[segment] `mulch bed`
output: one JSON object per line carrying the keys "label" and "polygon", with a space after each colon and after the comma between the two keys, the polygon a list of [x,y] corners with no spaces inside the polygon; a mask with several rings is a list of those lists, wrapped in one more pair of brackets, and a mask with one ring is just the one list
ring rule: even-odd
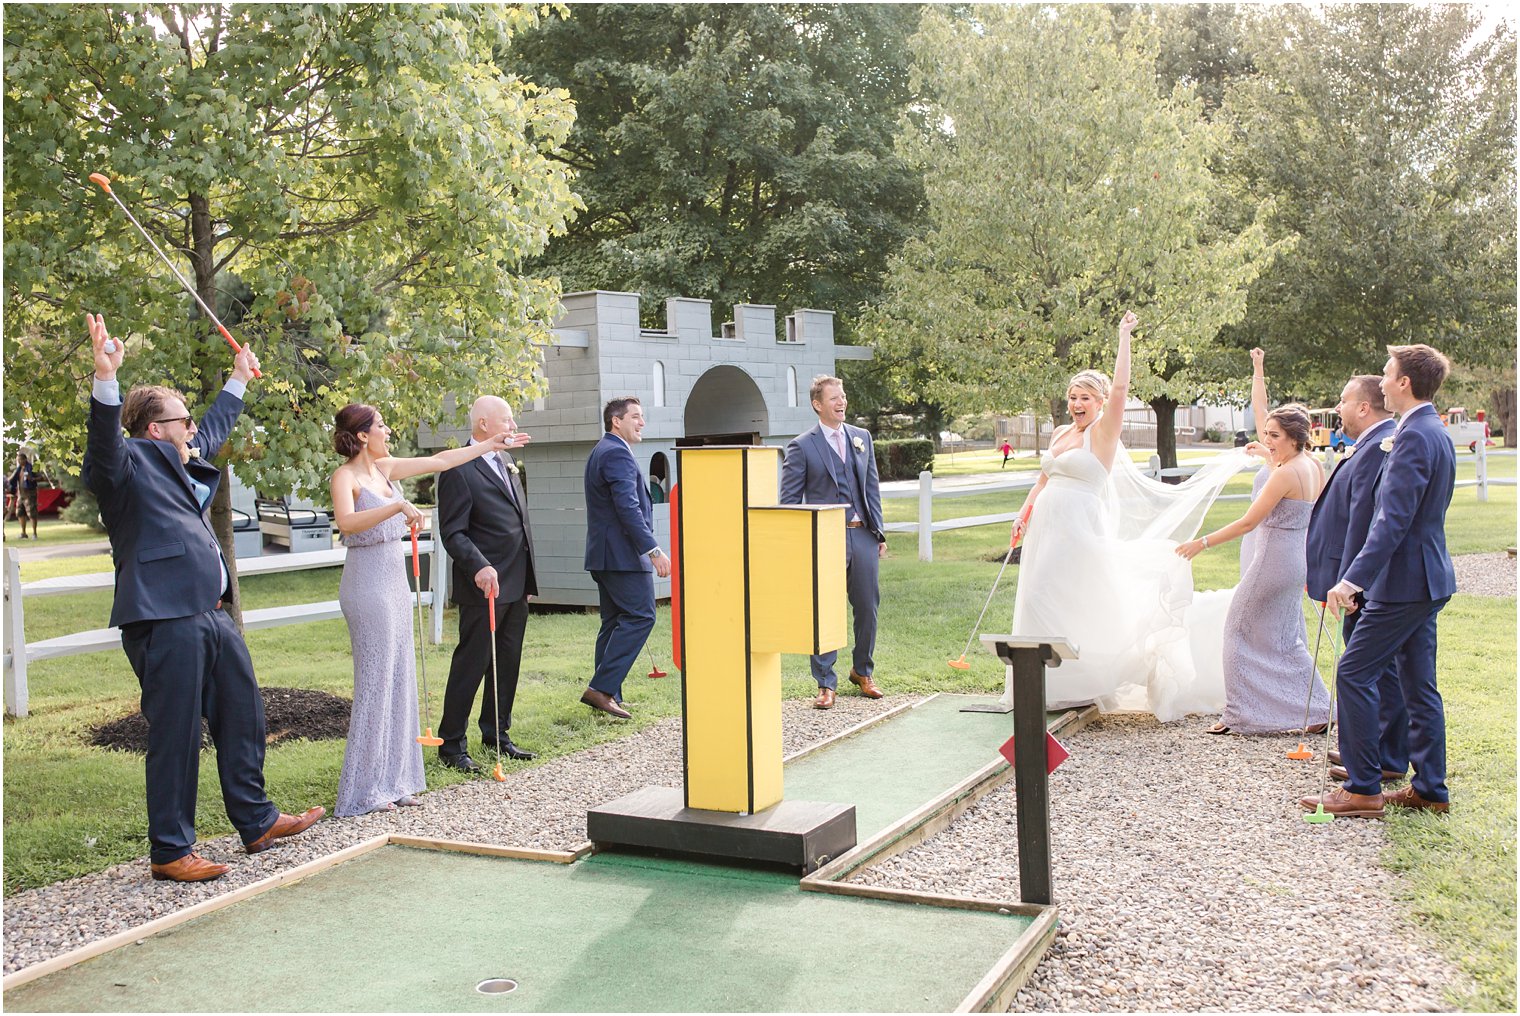
{"label": "mulch bed", "polygon": [[[260,689],[266,716],[267,743],[298,739],[319,740],[344,738],[347,734],[352,703],[347,699],[323,692],[303,689],[266,687]],[[139,711],[93,728],[87,741],[94,746],[146,754],[148,739],[148,722]],[[202,719],[202,749],[210,748],[212,743],[206,724]]]}

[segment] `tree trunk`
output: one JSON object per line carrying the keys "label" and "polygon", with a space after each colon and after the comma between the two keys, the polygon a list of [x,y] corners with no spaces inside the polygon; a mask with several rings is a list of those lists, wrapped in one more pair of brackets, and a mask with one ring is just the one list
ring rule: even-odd
{"label": "tree trunk", "polygon": [[1158,397],[1147,402],[1156,417],[1156,433],[1157,451],[1162,469],[1176,468],[1177,462],[1175,415],[1179,404],[1177,400],[1165,397]]}
{"label": "tree trunk", "polygon": [[1517,401],[1517,389],[1512,387],[1494,389],[1490,394],[1490,405],[1492,417],[1491,429],[1502,429],[1504,448],[1515,448],[1517,444],[1516,423]]}
{"label": "tree trunk", "polygon": [[[1060,397],[1049,399],[1050,416],[1052,423],[1052,441],[1053,443],[1055,430],[1071,422],[1066,398],[1064,394]],[[1039,445],[1039,432],[1038,421],[1036,418],[1035,443],[1036,452],[1042,451]]]}
{"label": "tree trunk", "polygon": [[[240,586],[238,578],[230,497],[231,473],[225,445],[219,457],[222,476],[211,505],[211,520],[213,531],[222,549],[229,575],[230,599],[224,605],[237,626],[242,629]],[[191,213],[192,262],[197,293],[207,307],[216,307],[216,290],[214,250],[215,239],[208,199],[203,195],[191,193],[188,197]],[[209,406],[223,386],[223,371],[202,371],[202,406]],[[205,328],[209,332],[208,341],[219,338],[214,333],[215,326],[207,318]]]}

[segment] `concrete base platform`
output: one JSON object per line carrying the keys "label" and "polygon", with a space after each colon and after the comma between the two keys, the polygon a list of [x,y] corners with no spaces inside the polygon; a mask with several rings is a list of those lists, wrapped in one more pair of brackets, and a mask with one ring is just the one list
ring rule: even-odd
{"label": "concrete base platform", "polygon": [[854,805],[786,800],[758,814],[746,815],[687,808],[680,789],[650,786],[587,812],[587,836],[601,850],[618,847],[634,847],[672,853],[783,865],[809,873],[854,847],[857,841]]}

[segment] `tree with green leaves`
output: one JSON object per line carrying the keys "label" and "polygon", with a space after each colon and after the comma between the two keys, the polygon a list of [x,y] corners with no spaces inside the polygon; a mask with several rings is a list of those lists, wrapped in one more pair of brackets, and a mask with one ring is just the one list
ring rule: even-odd
{"label": "tree with green leaves", "polygon": [[1451,355],[1459,370],[1502,372],[1513,389],[1515,346],[1515,38],[1503,23],[1484,33],[1478,11],[1466,5],[1341,5],[1265,8],[1246,21],[1257,74],[1227,89],[1226,112],[1236,134],[1223,166],[1247,201],[1275,202],[1274,234],[1297,236],[1294,254],[1271,265],[1253,285],[1247,316],[1232,335],[1237,346],[1259,345],[1271,352],[1276,389],[1327,399],[1353,373],[1378,372],[1388,343],[1428,343]]}
{"label": "tree with green leaves", "polygon": [[918,177],[892,150],[898,118],[910,112],[906,44],[920,15],[918,5],[788,4],[580,4],[564,21],[550,21],[515,38],[508,60],[537,82],[567,89],[577,102],[577,121],[561,157],[576,171],[586,210],[538,261],[540,272],[561,277],[567,289],[612,288],[642,293],[648,326],[672,295],[711,299],[720,313],[742,301],[838,311],[839,337],[849,340],[854,309],[877,298],[887,258],[921,226],[922,190]]}
{"label": "tree with green leaves", "polygon": [[930,371],[924,389],[961,410],[1017,411],[1045,403],[1062,420],[1067,379],[1077,368],[1111,366],[1115,326],[1126,308],[1138,313],[1132,392],[1156,408],[1162,462],[1175,464],[1175,406],[1239,385],[1245,358],[1219,343],[1220,330],[1244,315],[1246,288],[1283,245],[1269,243],[1262,223],[1267,207],[1237,231],[1215,227],[1215,207],[1227,197],[1209,165],[1228,137],[1223,128],[1207,120],[1189,87],[1157,96],[1157,31],[1148,19],[1135,19],[1121,32],[1104,6],[1018,6],[930,10],[913,42],[915,83],[927,108],[919,126],[910,123],[900,138],[900,150],[925,176],[932,226],[927,236],[910,241],[891,269],[888,295],[871,331],[887,350],[907,350]]}
{"label": "tree with green leaves", "polygon": [[[231,353],[149,249],[86,176],[100,171],[211,306],[237,310],[240,336],[258,351],[266,376],[251,387],[248,408],[227,447],[243,481],[268,491],[317,491],[336,462],[327,430],[335,410],[353,399],[374,402],[394,421],[440,422],[448,393],[533,391],[534,343],[545,342],[558,304],[558,284],[523,271],[577,207],[567,166],[556,157],[574,119],[569,97],[502,69],[495,60],[545,9],[527,5],[11,5],[4,20],[5,374],[7,423],[28,406],[51,435],[53,461],[78,464],[91,364],[83,314],[98,311],[135,349],[122,382],[165,381],[203,403],[221,387]],[[229,484],[222,483],[212,518],[224,547],[231,549]]]}

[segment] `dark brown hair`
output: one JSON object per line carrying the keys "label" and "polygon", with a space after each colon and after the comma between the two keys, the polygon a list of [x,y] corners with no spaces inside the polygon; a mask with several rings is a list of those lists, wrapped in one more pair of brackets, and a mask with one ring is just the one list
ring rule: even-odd
{"label": "dark brown hair", "polygon": [[1387,346],[1388,354],[1396,361],[1400,374],[1409,379],[1411,394],[1420,401],[1431,401],[1450,372],[1451,366],[1449,359],[1434,348],[1424,344]]}
{"label": "dark brown hair", "polygon": [[146,437],[148,425],[162,419],[165,404],[170,400],[182,398],[178,392],[161,385],[138,385],[129,390],[123,400],[121,418],[121,424],[132,437]]}
{"label": "dark brown hair", "polygon": [[604,407],[602,416],[604,425],[604,432],[610,433],[612,429],[612,421],[625,415],[630,405],[641,405],[640,400],[634,396],[625,396],[612,399]]}
{"label": "dark brown hair", "polygon": [[1311,422],[1307,409],[1301,404],[1291,403],[1276,408],[1267,414],[1267,419],[1275,421],[1281,426],[1286,436],[1293,441],[1298,451],[1302,451],[1308,444]]}
{"label": "dark brown hair", "polygon": [[336,452],[346,460],[351,459],[360,453],[365,447],[358,435],[369,430],[377,418],[377,410],[366,404],[352,403],[347,405],[335,415],[334,447]]}
{"label": "dark brown hair", "polygon": [[1375,412],[1384,413],[1389,412],[1386,408],[1381,385],[1382,378],[1377,375],[1356,375],[1348,382],[1359,400],[1367,402]]}

